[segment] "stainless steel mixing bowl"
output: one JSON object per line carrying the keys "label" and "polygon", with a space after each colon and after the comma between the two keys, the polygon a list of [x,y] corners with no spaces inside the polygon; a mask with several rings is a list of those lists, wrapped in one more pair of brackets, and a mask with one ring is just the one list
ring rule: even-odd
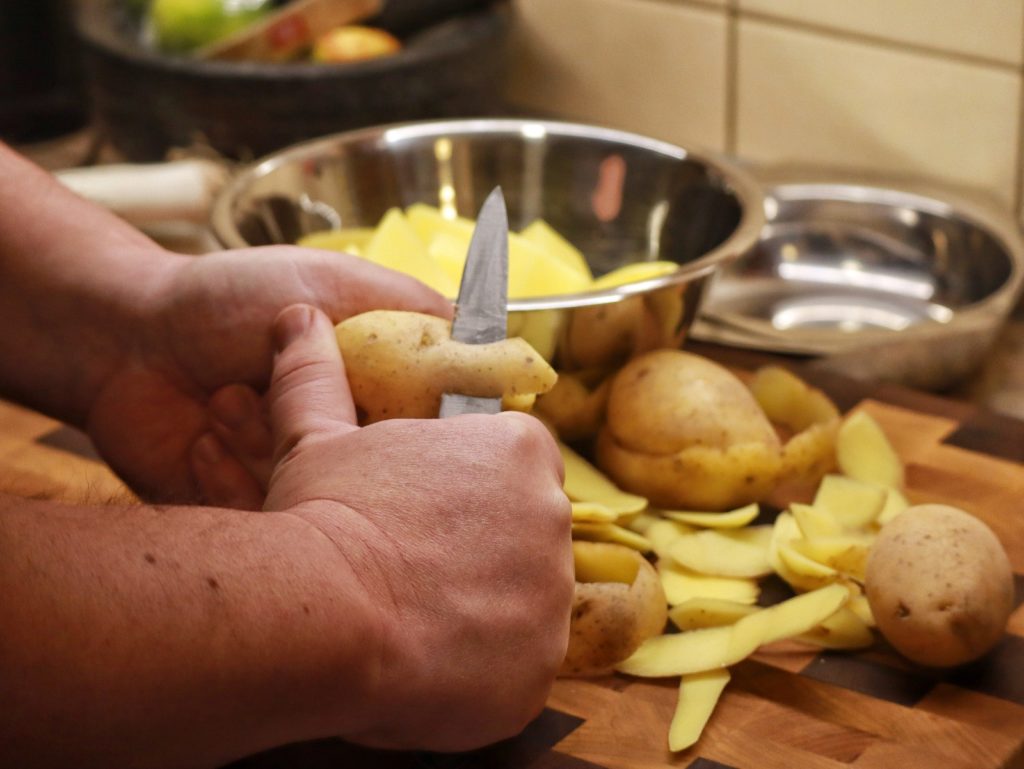
{"label": "stainless steel mixing bowl", "polygon": [[624,264],[654,260],[676,261],[680,268],[664,276],[601,291],[510,301],[510,333],[523,335],[562,370],[613,367],[637,351],[680,344],[694,318],[711,275],[753,247],[764,222],[761,190],[745,172],[724,160],[631,134],[587,125],[526,119],[474,119],[411,123],[354,131],[305,143],[270,156],[236,177],[222,192],[214,206],[211,226],[225,248],[291,242],[306,233],[327,227],[374,226],[389,207],[425,202],[472,219],[492,187],[502,185],[513,231],[541,218],[575,244],[598,276]]}
{"label": "stainless steel mixing bowl", "polygon": [[822,366],[853,376],[939,390],[959,382],[980,366],[1020,293],[1024,276],[1024,249],[1019,228],[1007,215],[968,202],[861,184],[789,183],[766,187],[765,203],[767,223],[756,248],[723,268],[711,289],[693,336],[706,340],[756,349],[820,356]]}

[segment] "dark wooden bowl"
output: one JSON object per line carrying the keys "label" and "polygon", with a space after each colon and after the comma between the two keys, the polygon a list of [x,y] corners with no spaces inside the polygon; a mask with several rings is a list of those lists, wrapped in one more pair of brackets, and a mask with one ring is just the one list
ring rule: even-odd
{"label": "dark wooden bowl", "polygon": [[351,64],[216,62],[163,55],[146,48],[142,43],[137,21],[119,11],[117,0],[91,0],[82,4],[77,23],[87,70],[90,103],[95,124],[115,149],[131,161],[162,160],[170,148],[206,144],[229,158],[248,160],[303,140],[350,129],[391,122],[450,117],[485,116],[499,111],[509,13],[501,2],[447,19],[403,37],[404,49],[393,56]]}

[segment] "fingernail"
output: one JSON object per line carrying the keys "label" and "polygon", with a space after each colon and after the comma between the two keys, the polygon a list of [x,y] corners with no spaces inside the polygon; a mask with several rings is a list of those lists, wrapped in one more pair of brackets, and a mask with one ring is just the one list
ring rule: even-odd
{"label": "fingernail", "polygon": [[311,326],[313,317],[312,308],[306,305],[295,305],[286,309],[279,314],[275,322],[273,332],[274,342],[278,351],[282,351],[294,341],[305,334]]}
{"label": "fingernail", "polygon": [[194,451],[197,458],[204,463],[212,465],[220,462],[224,456],[223,448],[219,440],[212,433],[206,433],[198,439],[194,446]]}
{"label": "fingernail", "polygon": [[243,394],[242,390],[234,389],[229,389],[220,393],[210,401],[210,407],[213,417],[220,423],[228,428],[237,429],[247,424],[255,416],[251,400]]}

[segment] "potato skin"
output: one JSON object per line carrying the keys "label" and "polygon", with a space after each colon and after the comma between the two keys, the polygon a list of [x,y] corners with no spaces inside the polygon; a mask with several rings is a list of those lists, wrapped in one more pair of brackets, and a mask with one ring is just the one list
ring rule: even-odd
{"label": "potato skin", "polygon": [[583,546],[593,553],[609,552],[636,560],[637,572],[631,584],[611,581],[576,582],[571,618],[569,645],[559,675],[565,677],[601,676],[612,673],[615,665],[630,656],[644,640],[662,632],[667,621],[667,602],[656,570],[640,553],[616,544],[587,542],[574,542],[574,549]]}
{"label": "potato skin", "polygon": [[782,446],[773,426],[749,390],[729,370],[705,358],[678,350],[658,350],[633,359],[613,378],[604,424],[597,442],[598,464],[621,488],[646,497],[659,507],[699,510],[725,510],[765,498],[775,486],[782,468]]}
{"label": "potato skin", "polygon": [[1007,555],[993,531],[979,519],[953,506],[933,504],[911,507],[885,525],[870,552],[866,572],[865,591],[880,633],[907,659],[930,667],[951,667],[977,659],[991,649],[1002,637],[1014,602],[1013,574]]}
{"label": "potato skin", "polygon": [[413,312],[377,310],[350,317],[335,327],[354,401],[362,415],[361,422],[366,424],[389,418],[436,418],[443,392],[453,392],[482,397],[502,396],[517,400],[524,396],[546,392],[554,386],[558,377],[549,364],[523,339],[514,338],[488,344],[462,344],[451,339],[449,322],[440,318]]}

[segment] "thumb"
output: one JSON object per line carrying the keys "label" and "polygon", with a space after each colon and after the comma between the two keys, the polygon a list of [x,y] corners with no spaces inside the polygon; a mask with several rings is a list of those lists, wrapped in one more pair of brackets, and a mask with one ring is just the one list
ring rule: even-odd
{"label": "thumb", "polygon": [[269,412],[275,447],[275,463],[287,454],[302,438],[326,431],[335,432],[341,427],[355,430],[357,423],[356,412],[333,327],[326,315],[309,305],[293,305],[281,311],[273,323],[273,339],[276,350],[269,393]]}

